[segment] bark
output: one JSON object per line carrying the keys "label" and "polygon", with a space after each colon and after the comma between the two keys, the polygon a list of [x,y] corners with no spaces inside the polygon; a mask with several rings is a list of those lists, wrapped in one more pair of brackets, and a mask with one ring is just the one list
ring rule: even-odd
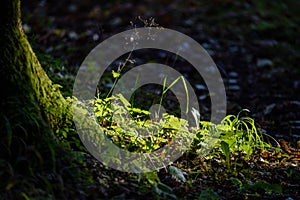
{"label": "bark", "polygon": [[[4,13],[8,12],[10,14],[1,16],[1,23],[0,27],[1,33],[0,39],[1,45],[0,77],[2,82],[1,87],[6,94],[6,98],[1,101],[6,103],[11,101],[6,99],[18,97],[20,99],[31,97],[31,101],[35,101],[39,107],[43,109],[43,113],[46,117],[51,126],[51,128],[56,129],[60,126],[63,118],[66,113],[66,103],[57,86],[53,84],[44,71],[32,50],[26,36],[23,31],[20,19],[20,4],[19,0],[4,0],[1,13]],[[7,111],[9,108],[5,106]]]}
{"label": "bark", "polygon": [[[32,142],[40,139],[34,134],[48,134],[54,129],[58,128],[60,119],[65,112],[66,103],[59,91],[52,83],[44,71],[32,50],[28,41],[22,29],[20,18],[20,0],[3,0],[1,7],[3,12],[9,15],[1,15],[0,36],[0,44],[1,42],[0,53],[1,57],[0,62],[0,77],[1,83],[0,87],[2,92],[1,105],[1,119],[4,123],[1,127],[6,135],[8,148],[10,148],[12,134],[25,134]],[[29,129],[31,134],[27,133]]]}
{"label": "bark", "polygon": [[[0,104],[0,118],[1,122],[0,127],[1,138],[0,145],[0,194],[3,187],[10,191],[16,176],[35,176],[41,172],[49,170],[47,173],[56,173],[57,167],[62,162],[66,163],[72,159],[60,154],[67,154],[61,144],[58,144],[52,133],[64,125],[64,120],[71,117],[68,109],[68,105],[56,86],[53,84],[44,71],[31,48],[24,32],[23,33],[20,17],[20,0],[1,0],[0,11],[0,89],[1,93]],[[57,155],[59,154],[59,160]]]}

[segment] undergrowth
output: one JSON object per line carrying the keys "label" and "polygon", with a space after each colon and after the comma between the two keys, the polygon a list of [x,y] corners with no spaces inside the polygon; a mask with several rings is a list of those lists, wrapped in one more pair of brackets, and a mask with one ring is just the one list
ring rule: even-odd
{"label": "undergrowth", "polygon": [[[127,101],[120,93],[114,96],[109,96],[113,90],[113,86],[105,97],[100,95],[86,104],[91,105],[98,123],[104,131],[105,135],[115,144],[121,148],[133,152],[153,152],[163,147],[175,138],[176,134],[180,131],[185,133],[185,136],[194,139],[182,159],[189,163],[192,170],[189,174],[186,170],[187,165],[175,163],[165,168],[166,172],[189,188],[192,181],[196,180],[200,173],[209,173],[210,170],[205,168],[200,170],[191,166],[198,166],[200,161],[205,163],[207,159],[211,160],[215,159],[219,159],[221,163],[227,170],[228,178],[233,184],[238,186],[241,192],[250,189],[263,189],[269,192],[275,192],[280,193],[281,189],[278,185],[270,184],[266,182],[258,181],[251,185],[242,182],[236,177],[240,168],[244,163],[251,159],[254,153],[265,151],[271,145],[263,141],[262,132],[256,127],[254,119],[248,116],[249,110],[241,110],[237,115],[229,115],[224,118],[220,124],[214,124],[208,121],[198,121],[197,127],[190,127],[187,121],[170,113],[152,113],[150,111],[140,108],[131,101]],[[70,95],[68,83],[73,82],[72,78],[64,68],[60,61],[40,54],[39,56],[48,74],[56,82],[64,86],[56,85],[63,89],[65,97]],[[152,190],[154,194],[157,198],[166,198],[175,199],[177,196],[173,191],[172,187],[162,182],[158,171],[138,174],[138,181],[145,187]],[[74,150],[86,151],[77,135],[73,122],[69,120],[71,119],[71,109],[65,120],[68,119],[64,126],[55,131],[57,136],[65,145],[71,146]],[[218,195],[212,189],[208,188],[207,190],[202,190],[199,197],[200,199],[211,198],[218,198]],[[179,77],[168,87],[165,79],[161,94],[160,105],[168,90],[177,82],[181,80],[185,83],[183,77]],[[120,66],[118,71],[112,71],[113,78],[115,78],[113,85],[114,86],[127,62],[134,62],[128,57],[125,62]],[[67,106],[73,104],[81,104],[74,98],[67,98]],[[158,117],[159,118],[151,118],[150,115]],[[64,79],[67,75],[68,79]]]}
{"label": "undergrowth", "polygon": [[[133,152],[149,153],[157,150],[163,147],[174,139],[179,131],[185,139],[193,141],[187,150],[185,159],[189,162],[199,162],[198,159],[219,159],[226,169],[229,176],[234,178],[238,173],[238,168],[250,159],[254,153],[266,151],[271,145],[263,141],[262,132],[256,127],[254,119],[248,116],[249,110],[243,109],[236,115],[229,115],[224,118],[220,124],[214,124],[208,121],[199,121],[200,112],[187,110],[185,112],[194,112],[193,116],[198,120],[196,127],[191,127],[187,120],[166,112],[161,115],[139,108],[131,102],[130,102],[121,94],[117,94],[113,96],[100,97],[100,95],[87,102],[81,102],[75,98],[71,100],[74,105],[88,110],[93,112],[96,119],[96,123],[101,126],[106,139],[107,138],[120,148]],[[176,198],[171,187],[161,181],[159,175],[159,171],[145,173],[139,174],[139,181],[151,189],[158,198]],[[188,185],[191,180],[186,179],[187,174],[184,168],[180,170],[180,165],[174,165],[165,166],[165,170],[179,181]],[[174,84],[180,80],[184,82],[184,78],[178,77],[174,82],[167,87],[164,80],[164,84],[160,104],[165,94]],[[117,72],[111,71],[115,80],[113,85],[115,85],[125,64],[123,63]],[[201,192],[202,196],[215,194],[209,190]],[[258,188],[266,186],[267,183],[256,183]],[[271,192],[274,185],[270,184]],[[281,190],[276,190],[277,186],[275,186],[275,193]],[[83,116],[87,116],[82,109]],[[94,142],[101,142],[96,139]],[[113,90],[113,86],[109,93]],[[159,108],[157,112],[161,112]],[[157,118],[150,117],[151,115]]]}
{"label": "undergrowth", "polygon": [[[258,190],[267,193],[281,193],[282,189],[279,185],[257,179],[253,180],[254,173],[247,169],[247,163],[252,170],[257,163],[254,157],[267,150],[271,145],[263,141],[263,132],[256,127],[254,119],[248,116],[248,110],[243,110],[236,115],[227,115],[219,125],[206,121],[199,121],[199,127],[190,128],[186,121],[167,112],[159,120],[153,120],[148,116],[152,114],[147,110],[142,109],[122,97],[122,95],[112,96],[106,96],[98,97],[91,101],[97,122],[105,131],[106,136],[121,148],[134,152],[152,152],[162,147],[172,140],[179,130],[184,130],[187,136],[192,136],[193,141],[185,155],[184,154],[180,160],[165,168],[166,173],[172,176],[173,185],[180,182],[185,184],[186,190],[190,190],[197,180],[202,179],[211,184],[209,189],[205,185],[200,192],[199,199],[220,199],[214,187],[221,179],[225,179],[231,183],[232,188],[236,188],[240,192],[245,192],[251,190],[250,197],[259,197]],[[285,44],[278,44],[284,37],[296,34],[295,23],[287,23],[294,15],[284,13],[290,13],[291,9],[286,9],[285,5],[280,3],[249,2],[250,8],[246,10],[238,8],[239,12],[245,12],[256,13],[250,21],[250,27],[248,20],[243,20],[244,13],[238,14],[245,23],[239,25],[245,28],[245,37],[255,33],[254,39],[263,39],[272,37],[276,42],[275,49],[273,45],[264,47],[268,51],[262,51],[264,56],[278,50],[282,51],[286,58],[290,60],[298,56],[295,52],[291,53]],[[65,96],[70,96],[73,83],[73,78],[63,66],[61,62],[46,55],[38,55],[41,62],[51,79],[62,87],[58,86]],[[178,195],[174,191],[170,183],[166,183],[162,178],[161,173],[163,169],[159,172],[155,171],[138,175],[138,180],[148,191],[150,187],[158,199],[162,198],[175,199]],[[55,133],[61,141],[77,150],[85,151],[78,137],[72,121],[68,121]],[[228,10],[214,5],[213,16],[209,19],[223,23],[227,20],[218,20],[225,17]],[[47,187],[63,188],[64,184],[58,181],[58,186],[51,186],[51,182],[41,175],[37,175]],[[7,171],[1,171],[2,174],[10,173],[18,176],[11,165],[1,160],[0,166],[6,166]],[[291,67],[285,59],[281,60],[277,58],[273,62]],[[239,35],[240,29],[236,29],[236,25],[234,22],[229,29]],[[113,72],[114,85],[120,75],[120,71]],[[29,185],[37,180],[25,180],[22,184]],[[212,26],[206,25],[203,30],[210,32]],[[13,179],[6,188],[14,187],[15,183]],[[69,103],[76,103],[76,99],[67,99]],[[285,171],[296,177],[293,170]],[[227,12],[219,15],[218,9]],[[295,73],[299,73],[299,69],[292,69]],[[27,195],[22,193],[23,198],[28,199]],[[280,32],[273,31],[278,29],[285,30]],[[274,14],[269,10],[275,10]],[[201,17],[205,16],[201,11]],[[213,145],[213,148],[205,148]],[[264,174],[263,170],[258,173]],[[122,64],[121,69],[126,66]],[[294,41],[292,37],[287,37]],[[20,156],[20,160],[25,159]],[[34,187],[29,189],[34,191]],[[43,193],[46,191],[37,191]]]}
{"label": "undergrowth", "polygon": [[[229,115],[224,118],[220,124],[216,124],[206,121],[199,121],[199,127],[188,128],[188,122],[173,115],[165,113],[160,120],[149,119],[150,112],[137,108],[132,108],[130,103],[120,94],[118,95],[105,98],[97,98],[89,103],[94,106],[94,112],[98,123],[103,128],[105,135],[121,148],[134,152],[151,152],[160,149],[174,138],[177,132],[184,129],[187,137],[193,137],[193,141],[188,150],[184,159],[190,160],[190,162],[198,162],[198,158],[209,159],[219,158],[231,176],[238,173],[238,167],[251,158],[254,153],[265,151],[271,145],[263,141],[262,136],[262,132],[256,127],[253,119],[247,116],[248,110],[243,110],[237,115]],[[158,197],[171,198],[176,198],[176,195],[172,193],[172,188],[160,181],[157,171],[140,174],[140,180],[144,180],[143,183],[149,184],[154,192]],[[187,184],[186,172],[175,166],[176,165],[172,165],[166,168],[168,172],[180,182]],[[255,184],[264,187],[268,183],[259,183]],[[278,186],[274,186],[275,193],[279,191]],[[268,186],[272,192],[273,185]],[[206,147],[213,145],[212,149]],[[248,186],[245,188],[253,188]]]}

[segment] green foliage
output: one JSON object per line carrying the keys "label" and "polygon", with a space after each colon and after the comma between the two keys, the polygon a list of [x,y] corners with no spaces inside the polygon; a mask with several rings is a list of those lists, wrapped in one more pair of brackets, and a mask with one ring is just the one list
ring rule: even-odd
{"label": "green foliage", "polygon": [[[205,158],[221,158],[222,162],[227,168],[230,173],[232,169],[236,172],[236,166],[242,165],[242,160],[248,160],[254,152],[258,149],[262,150],[270,146],[262,140],[262,134],[256,127],[253,119],[245,115],[250,111],[242,110],[237,116],[233,115],[229,115],[224,118],[220,124],[215,124],[205,121],[200,121],[197,127],[190,128],[187,121],[170,114],[165,113],[160,120],[151,120],[149,116],[151,112],[135,107],[120,94],[117,95],[104,98],[98,97],[88,103],[91,110],[93,110],[98,123],[104,131],[104,134],[116,145],[126,150],[134,152],[151,152],[161,148],[175,138],[178,132],[184,133],[183,137],[195,139],[187,153],[199,155],[202,153],[208,153]],[[176,195],[173,192],[171,187],[161,182],[157,172],[152,172],[139,175],[147,188],[151,187],[153,192],[157,198],[166,198],[175,199]],[[169,166],[167,172],[179,182],[189,185],[192,182],[186,177],[186,173],[178,167],[173,166]],[[202,190],[199,199],[219,199],[219,196],[212,190]],[[242,182],[237,179],[231,178],[232,183],[238,185],[240,189],[246,186]],[[199,120],[199,112],[192,110],[195,120]],[[119,77],[118,72],[113,72],[115,79]],[[163,89],[165,92],[171,88],[165,86]],[[234,160],[234,168],[231,160]],[[175,84],[179,78],[172,83]],[[241,154],[246,156],[241,157]],[[212,146],[213,148],[206,148]]]}
{"label": "green foliage", "polygon": [[162,120],[158,121],[150,121],[149,116],[150,112],[137,108],[131,108],[131,104],[120,94],[118,95],[104,99],[96,98],[94,105],[95,116],[109,138],[118,146],[130,151],[143,152],[148,152],[155,151],[169,142],[179,131],[188,133],[187,130],[187,122],[184,120],[168,114],[164,114]]}
{"label": "green foliage", "polygon": [[169,173],[175,177],[177,179],[184,183],[185,181],[186,183],[186,179],[182,170],[174,166],[169,166]]}
{"label": "green foliage", "polygon": [[255,149],[259,148],[263,149],[271,146],[262,140],[262,133],[258,131],[255,125],[254,119],[247,117],[241,117],[242,112],[250,112],[247,110],[243,110],[239,112],[237,116],[231,115],[226,116],[218,127],[219,127],[222,133],[220,139],[223,143],[224,154],[228,156],[228,148],[225,147],[227,144],[231,152],[242,152],[246,153],[246,160],[251,156]]}
{"label": "green foliage", "polygon": [[231,153],[229,148],[229,144],[224,141],[221,141],[221,147],[222,151],[225,155],[227,166],[228,169],[230,169],[230,153]]}
{"label": "green foliage", "polygon": [[[237,165],[237,159],[241,153],[245,154],[244,159],[248,160],[255,150],[259,149],[263,150],[271,145],[265,143],[262,139],[261,132],[256,128],[254,120],[246,116],[241,115],[250,111],[242,110],[237,116],[231,115],[226,116],[220,124],[213,124],[210,122],[200,121],[198,128],[189,129],[187,121],[166,113],[160,121],[154,121],[149,119],[150,112],[137,108],[133,108],[129,102],[120,94],[116,96],[110,97],[104,99],[96,98],[94,102],[94,110],[96,118],[106,134],[116,145],[129,151],[140,152],[152,152],[162,147],[173,139],[178,132],[184,132],[186,137],[194,139],[189,151],[193,153],[200,154],[206,151],[205,147],[210,145],[214,147],[210,155],[224,155],[226,165],[229,171],[232,167],[232,157],[235,161],[235,165]],[[169,170],[173,172],[174,170]]]}
{"label": "green foliage", "polygon": [[[209,122],[202,121],[198,123],[200,123],[200,127],[198,130],[191,149],[194,152],[201,153],[205,147],[214,144],[214,149],[211,153],[211,155],[217,155],[221,153],[225,156],[225,160],[228,170],[230,170],[232,165],[231,161],[232,157],[236,160],[242,152],[245,154],[244,160],[248,160],[255,151],[259,149],[263,151],[271,146],[262,140],[262,133],[256,128],[255,123],[253,119],[249,117],[241,117],[242,112],[250,112],[247,110],[242,110],[237,116],[229,115],[224,118],[221,123],[216,125]],[[206,144],[203,142],[206,141]]]}

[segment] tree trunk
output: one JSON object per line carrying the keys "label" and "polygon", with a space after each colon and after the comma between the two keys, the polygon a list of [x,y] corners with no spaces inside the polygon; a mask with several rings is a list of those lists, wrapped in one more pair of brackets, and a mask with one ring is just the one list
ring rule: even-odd
{"label": "tree trunk", "polygon": [[[1,122],[0,127],[1,138],[0,145],[0,196],[3,191],[8,192],[14,188],[21,190],[24,185],[29,185],[36,179],[37,175],[44,172],[48,174],[55,173],[61,162],[67,163],[71,159],[61,154],[67,154],[64,147],[58,144],[52,132],[62,126],[66,117],[70,117],[67,110],[68,106],[58,89],[51,81],[45,73],[31,48],[26,36],[23,31],[20,16],[20,0],[2,0],[0,7],[1,14],[0,21],[0,86],[1,90],[0,111],[0,118]],[[24,179],[23,176],[32,177],[33,180]],[[21,180],[16,181],[16,177],[21,177]],[[60,154],[59,159],[57,158],[56,154]]]}

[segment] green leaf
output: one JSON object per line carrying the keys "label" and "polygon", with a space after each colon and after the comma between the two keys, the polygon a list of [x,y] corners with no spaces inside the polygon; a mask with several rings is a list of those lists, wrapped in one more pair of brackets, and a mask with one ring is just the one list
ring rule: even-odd
{"label": "green leaf", "polygon": [[115,79],[119,77],[120,75],[120,73],[118,72],[114,72],[116,71],[112,70],[113,79],[114,77]]}
{"label": "green leaf", "polygon": [[25,200],[30,200],[30,199],[26,194],[22,192],[21,195]]}
{"label": "green leaf", "polygon": [[131,104],[129,103],[125,97],[121,94],[118,94],[116,95],[120,100],[126,107],[130,107]]}
{"label": "green leaf", "polygon": [[169,166],[169,170],[170,174],[171,174],[181,181],[184,182],[186,182],[186,179],[184,175],[182,170],[174,166]]}
{"label": "green leaf", "polygon": [[230,167],[230,153],[229,144],[227,142],[221,141],[221,148],[224,154],[225,154],[227,166],[229,170]]}
{"label": "green leaf", "polygon": [[243,184],[242,183],[238,178],[231,177],[229,180],[231,180],[233,184],[239,186],[237,187],[241,188]]}
{"label": "green leaf", "polygon": [[160,182],[160,180],[158,176],[157,172],[150,172],[143,174],[147,181],[151,184],[158,184],[156,183]]}

